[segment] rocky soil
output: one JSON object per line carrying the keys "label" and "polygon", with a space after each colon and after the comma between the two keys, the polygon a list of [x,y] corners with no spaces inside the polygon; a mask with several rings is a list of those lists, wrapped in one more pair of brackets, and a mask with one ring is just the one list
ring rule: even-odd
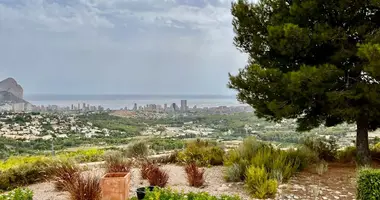
{"label": "rocky soil", "polygon": [[[313,200],[319,199],[324,200],[333,200],[337,199],[346,200],[351,200],[355,199],[355,179],[356,173],[355,166],[351,166],[335,164],[330,164],[327,172],[322,175],[318,175],[313,167],[298,174],[287,183],[279,186],[279,190],[276,199],[300,199],[304,200],[308,199]],[[213,195],[219,195],[223,194],[232,195],[238,195],[243,199],[251,199],[244,189],[243,183],[226,183],[223,178],[223,167],[217,167],[207,168],[205,173],[206,179],[206,185],[202,188],[197,188],[189,187],[187,183],[186,176],[182,167],[174,165],[166,165],[161,167],[168,172],[170,177],[168,187],[178,191],[191,192],[207,192]],[[68,200],[68,195],[64,192],[56,192],[52,183],[46,182],[28,186],[34,191],[34,200]],[[133,168],[131,183],[131,195],[135,197],[135,190],[139,187],[143,187],[149,184],[145,181],[141,180],[139,170]],[[95,168],[88,172],[95,174],[102,175],[103,169]]]}

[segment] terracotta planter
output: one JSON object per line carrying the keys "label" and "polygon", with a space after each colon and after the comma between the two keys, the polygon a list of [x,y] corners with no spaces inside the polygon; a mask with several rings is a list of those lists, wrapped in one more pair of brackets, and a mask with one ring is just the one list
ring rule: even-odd
{"label": "terracotta planter", "polygon": [[102,200],[124,200],[129,199],[130,181],[130,173],[121,172],[119,173],[108,173],[103,176],[100,182],[100,184],[102,191]]}

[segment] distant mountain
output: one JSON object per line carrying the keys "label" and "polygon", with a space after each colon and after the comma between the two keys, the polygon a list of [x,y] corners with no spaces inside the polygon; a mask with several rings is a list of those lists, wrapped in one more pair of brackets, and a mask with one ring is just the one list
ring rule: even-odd
{"label": "distant mountain", "polygon": [[[4,91],[11,93],[15,96],[19,98],[19,99],[23,99],[23,88],[19,85],[15,79],[11,78],[8,78],[0,82],[0,92],[4,92]],[[7,95],[4,93],[6,97],[7,96],[9,95]]]}

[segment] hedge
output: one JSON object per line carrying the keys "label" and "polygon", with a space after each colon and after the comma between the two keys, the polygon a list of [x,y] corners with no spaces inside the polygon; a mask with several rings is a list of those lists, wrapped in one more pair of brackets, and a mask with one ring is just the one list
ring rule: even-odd
{"label": "hedge", "polygon": [[380,170],[370,169],[363,169],[359,171],[359,173],[357,183],[357,199],[360,200],[375,200],[380,199]]}

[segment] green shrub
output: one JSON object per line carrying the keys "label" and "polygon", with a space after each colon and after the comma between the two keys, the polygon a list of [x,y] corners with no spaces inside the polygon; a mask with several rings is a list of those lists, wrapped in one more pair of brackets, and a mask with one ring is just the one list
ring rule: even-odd
{"label": "green shrub", "polygon": [[251,160],[251,166],[264,167],[270,178],[275,178],[278,182],[282,182],[287,180],[296,172],[299,167],[299,161],[292,158],[288,156],[288,152],[277,149],[272,148],[268,146],[259,150]]}
{"label": "green shrub", "polygon": [[319,159],[327,161],[335,161],[337,156],[338,146],[335,139],[327,139],[319,137],[308,137],[302,140],[302,145],[303,145],[313,151],[317,154]]}
{"label": "green shrub", "polygon": [[51,160],[49,157],[43,156],[13,156],[4,161],[0,161],[0,171],[4,171],[21,165],[29,164],[33,164],[39,162],[43,162]]}
{"label": "green shrub", "polygon": [[[188,193],[179,192],[168,189],[160,189],[156,188],[152,191],[147,191],[144,200],[239,200],[241,199],[237,196],[230,196],[222,195],[219,197],[212,196],[205,192],[197,193],[192,192]],[[138,200],[136,199],[138,198],[134,197],[130,199],[133,200]]]}
{"label": "green shrub", "polygon": [[[20,186],[22,186],[38,182],[43,181],[52,176],[52,173],[50,173],[56,165],[62,161],[45,157],[17,157],[19,161],[14,160],[16,157],[12,157],[6,161],[0,163],[0,167],[2,168],[0,175],[0,190],[10,190]],[[10,168],[10,163],[15,164]],[[23,164],[22,161],[26,161]]]}
{"label": "green shrub", "polygon": [[178,153],[178,158],[177,156],[178,161],[186,163],[189,163],[196,162],[197,165],[201,166],[218,165],[222,165],[223,163],[224,151],[221,147],[218,146],[217,147],[215,143],[208,141],[203,141],[198,139],[198,140],[190,142],[186,145],[186,148],[182,151]]}
{"label": "green shrub", "polygon": [[359,171],[359,173],[357,181],[357,199],[360,200],[380,199],[380,170],[370,169],[363,169]]}
{"label": "green shrub", "polygon": [[63,159],[72,159],[80,163],[91,162],[95,162],[104,160],[103,156],[105,151],[102,149],[87,149],[85,150],[80,150],[68,152],[62,152],[58,154],[59,157]]}
{"label": "green shrub", "polygon": [[19,188],[15,189],[6,194],[1,194],[0,196],[0,200],[33,200],[33,191],[32,191],[29,189],[28,189]]}
{"label": "green shrub", "polygon": [[303,169],[310,163],[315,162],[317,158],[316,154],[309,150],[301,148],[297,150],[291,149],[287,151],[276,149],[269,145],[262,142],[258,142],[253,138],[247,138],[239,147],[228,152],[224,161],[227,168],[225,178],[228,181],[239,181],[237,177],[240,177],[240,181],[245,179],[246,169],[251,166],[264,167],[268,173],[270,178],[274,178],[280,182],[287,181],[295,172]]}
{"label": "green shrub", "polygon": [[217,165],[223,165],[224,154],[225,154],[224,150],[222,148],[215,146],[213,148],[212,146],[210,150],[209,150],[211,155],[210,156],[210,165],[216,166]]}
{"label": "green shrub", "polygon": [[372,151],[379,152],[380,152],[380,142],[378,143],[377,143],[372,147]]}
{"label": "green shrub", "polygon": [[230,166],[235,163],[239,163],[242,160],[250,161],[253,156],[255,155],[258,150],[262,148],[267,147],[267,145],[263,143],[258,141],[253,137],[248,137],[236,148],[229,151],[226,156],[224,160],[224,164],[227,166]]}
{"label": "green shrub", "polygon": [[339,150],[337,154],[337,157],[338,161],[344,163],[355,162],[356,158],[356,147],[350,146],[343,149],[344,150]]}
{"label": "green shrub", "polygon": [[270,179],[270,177],[267,173],[264,167],[260,167],[252,166],[247,169],[246,176],[246,187],[250,193],[254,198],[259,198],[261,199],[266,198],[270,198],[274,197],[277,191],[277,187],[278,183],[275,179]]}
{"label": "green shrub", "polygon": [[288,156],[290,160],[293,160],[293,162],[298,163],[298,167],[297,171],[300,171],[304,169],[310,164],[317,163],[319,159],[317,154],[313,151],[306,147],[301,146],[296,149],[289,149],[286,151]]}
{"label": "green shrub", "polygon": [[235,163],[227,167],[225,174],[225,180],[228,182],[238,182],[244,179],[244,172],[245,170],[241,168],[241,165]]}
{"label": "green shrub", "polygon": [[127,152],[127,157],[142,158],[148,156],[149,150],[147,145],[143,142],[137,142],[139,143],[132,144],[132,145],[128,147]]}

